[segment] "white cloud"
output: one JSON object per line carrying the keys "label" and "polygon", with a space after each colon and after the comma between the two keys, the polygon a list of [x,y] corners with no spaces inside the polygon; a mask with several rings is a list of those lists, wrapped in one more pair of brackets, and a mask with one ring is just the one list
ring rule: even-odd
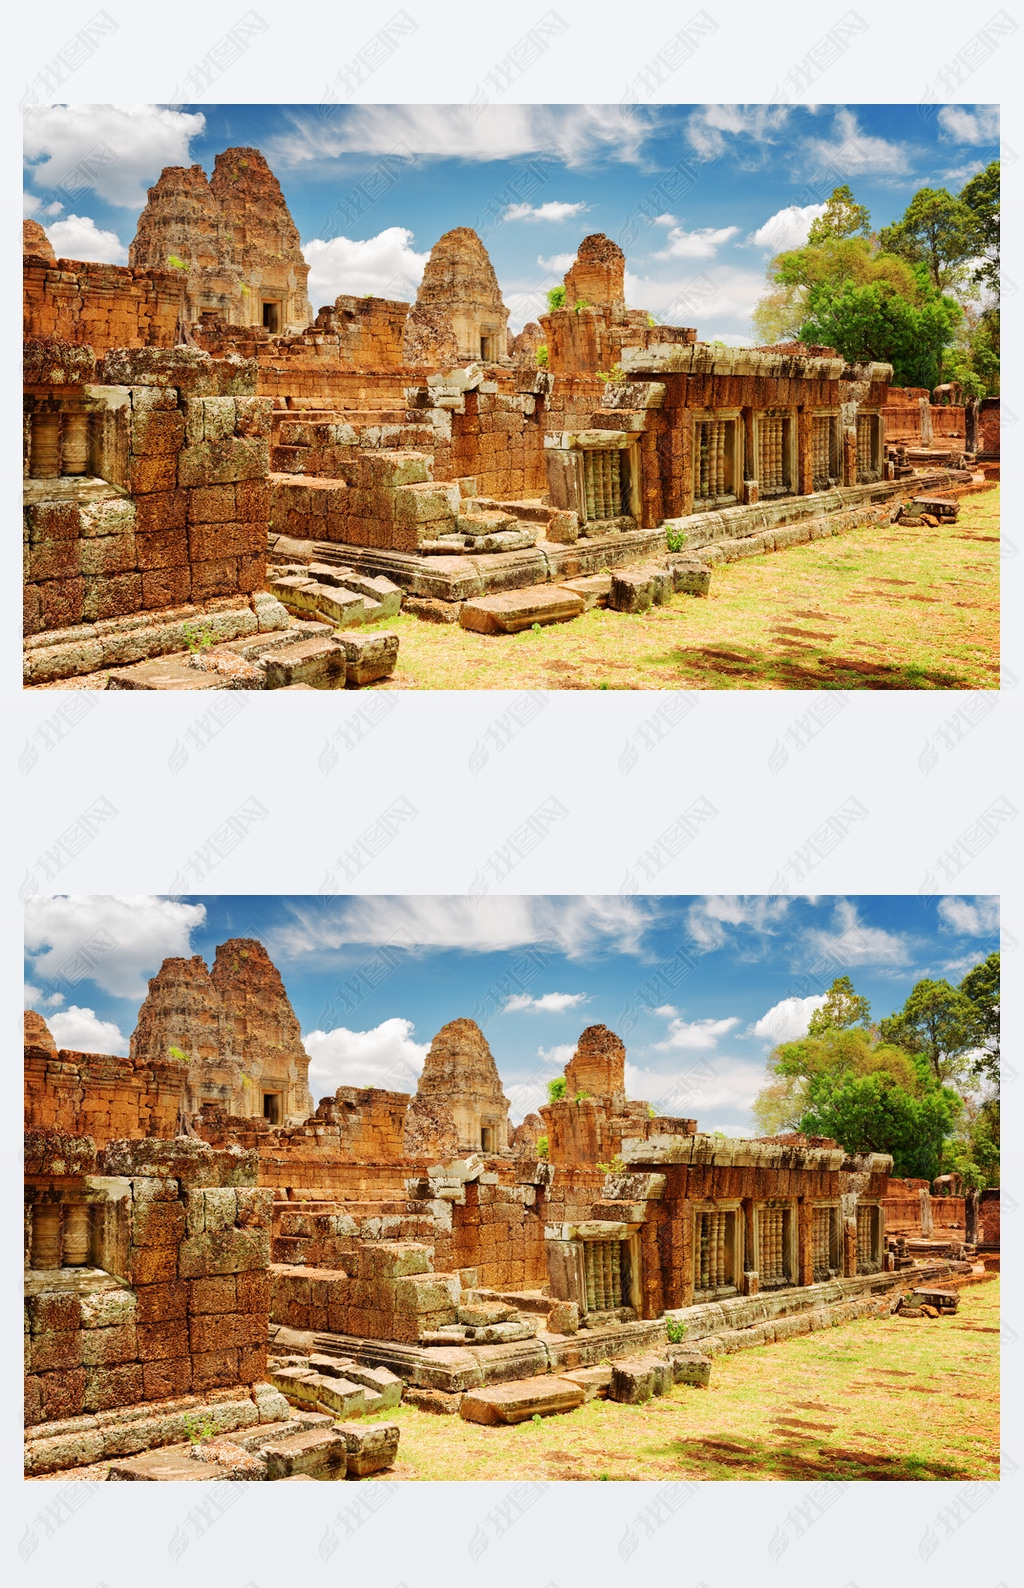
{"label": "white cloud", "polygon": [[805,206],[790,205],[776,212],[757,229],[747,237],[746,242],[776,253],[801,247],[806,243],[811,223],[824,213],[826,207],[823,203]]}
{"label": "white cloud", "polygon": [[389,1090],[410,1091],[415,1089],[430,1044],[414,1042],[412,1035],[415,1025],[408,1019],[393,1016],[368,1031],[355,1031],[340,1026],[329,1031],[315,1030],[303,1036],[303,1044],[310,1058],[310,1083],[314,1098],[332,1094],[340,1086],[382,1086]]}
{"label": "white cloud", "polygon": [[664,324],[697,326],[699,336],[710,319],[734,318],[747,321],[764,291],[764,273],[760,270],[755,271],[718,263],[713,274],[682,267],[679,274],[664,276],[639,276],[627,267],[625,278],[626,301],[630,307],[646,309],[658,315]]}
{"label": "white cloud", "polygon": [[26,108],[24,120],[24,149],[36,187],[66,190],[70,198],[89,187],[101,198],[114,205],[136,208],[145,203],[145,188],[155,182],[164,166],[189,164],[189,141],[205,129],[205,116],[152,105],[39,105]]}
{"label": "white cloud", "polygon": [[61,211],[63,206],[62,201],[56,200],[44,205],[42,200],[39,196],[27,191],[23,191],[23,216],[34,218],[57,216]]}
{"label": "white cloud", "polygon": [[548,993],[535,998],[527,994],[514,995],[507,1000],[501,1013],[522,1012],[550,1013],[560,1014],[573,1009],[587,1001],[587,994]]}
{"label": "white cloud", "polygon": [[128,249],[113,231],[99,229],[91,218],[70,214],[65,220],[53,222],[45,228],[57,258],[123,265],[128,261]]}
{"label": "white cloud", "polygon": [[825,993],[804,998],[788,997],[775,1004],[756,1022],[751,1025],[749,1029],[751,1035],[769,1040],[773,1045],[796,1040],[806,1035],[810,1019],[815,1010],[823,1006],[828,999]]}
{"label": "white cloud", "polygon": [[58,991],[46,992],[30,983],[24,982],[24,1008],[38,1011],[58,1008],[64,1001],[64,995]]}
{"label": "white cloud", "polygon": [[710,896],[690,906],[687,916],[689,931],[697,943],[706,950],[718,949],[729,939],[728,928],[749,931],[757,935],[772,936],[788,913],[790,900],[781,896],[770,897]]}
{"label": "white cloud", "polygon": [[677,1049],[710,1050],[715,1048],[720,1037],[726,1034],[739,1024],[738,1016],[717,1020],[707,1018],[693,1022],[688,1022],[680,1018],[673,1019],[670,1024],[668,1037],[665,1041],[652,1045],[659,1051]]}
{"label": "white cloud", "polygon": [[774,134],[784,128],[789,118],[790,107],[783,105],[761,105],[743,106],[713,105],[700,108],[692,113],[687,124],[687,135],[692,146],[703,158],[712,159],[722,156],[728,149],[728,138],[746,137],[755,140],[760,146],[774,142]]}
{"label": "white cloud", "polygon": [[670,227],[677,225],[677,218],[673,215],[669,213],[664,213],[653,218],[651,225],[659,225]]}
{"label": "white cloud", "polygon": [[542,1063],[563,1069],[575,1053],[575,1043],[570,1043],[554,1045],[550,1048],[538,1047],[537,1052]]}
{"label": "white cloud", "polygon": [[904,965],[912,958],[909,942],[903,935],[868,926],[861,921],[855,903],[846,899],[838,899],[835,904],[831,930],[810,929],[805,938],[811,957],[828,956],[831,962],[840,967],[851,967],[857,965]]}
{"label": "white cloud", "polygon": [[667,1004],[655,1008],[650,1012],[659,1017],[670,1018],[675,1017],[678,1013],[677,1007]]}
{"label": "white cloud", "polygon": [[418,253],[412,248],[413,231],[394,225],[367,239],[358,240],[340,236],[328,240],[314,239],[303,245],[302,252],[310,268],[309,291],[314,310],[322,304],[331,304],[341,294],[381,296],[400,299],[414,296],[430,252]]}
{"label": "white cloud", "polygon": [[39,979],[71,983],[89,977],[100,988],[117,997],[140,998],[146,994],[146,979],[157,972],[164,957],[189,956],[191,931],[206,919],[206,907],[153,896],[60,896],[29,898],[25,908],[25,938],[27,954],[34,957],[34,972]]}
{"label": "white cloud", "polygon": [[974,112],[962,106],[947,105],[939,108],[937,120],[943,132],[950,140],[963,144],[997,143],[999,139],[999,106],[979,106]]}
{"label": "white cloud", "polygon": [[954,932],[967,936],[986,937],[999,932],[999,898],[989,896],[977,896],[973,898],[950,896],[940,899],[938,907],[938,915],[940,922]]}
{"label": "white cloud", "polygon": [[657,259],[682,258],[713,258],[720,246],[737,234],[739,228],[735,226],[720,228],[704,228],[689,232],[681,227],[674,227],[669,231],[665,249],[657,252],[652,256]]}
{"label": "white cloud", "polygon": [[395,942],[417,951],[457,948],[481,954],[536,943],[572,958],[600,948],[628,954],[640,953],[645,931],[654,918],[655,904],[614,895],[557,897],[541,896],[421,896],[399,897],[364,895],[332,901],[329,907],[292,905],[289,921],[269,934],[268,951],[287,959],[350,945],[376,945]]}
{"label": "white cloud", "polygon": [[839,108],[834,116],[832,139],[808,139],[804,147],[814,169],[829,168],[844,175],[860,174],[869,172],[890,175],[903,173],[909,169],[909,149],[907,145],[891,142],[864,133],[854,113],[847,108]]}
{"label": "white cloud", "polygon": [[264,150],[271,165],[296,166],[352,154],[450,158],[478,161],[515,159],[533,156],[564,161],[569,166],[585,165],[598,157],[634,163],[641,159],[644,142],[657,117],[657,109],[611,105],[357,105],[337,107],[328,122],[306,110],[290,113],[288,130],[269,141]]}
{"label": "white cloud", "polygon": [[574,203],[555,201],[548,201],[535,207],[525,203],[511,204],[502,217],[503,222],[518,221],[541,222],[560,222],[577,215],[586,209],[587,205],[583,201]]}
{"label": "white cloud", "polygon": [[576,257],[575,252],[554,253],[551,257],[537,256],[537,263],[545,272],[559,277],[563,276],[574,262]]}
{"label": "white cloud", "polygon": [[129,1040],[121,1032],[116,1023],[99,1019],[91,1008],[72,1005],[66,1010],[50,1014],[46,1019],[58,1049],[126,1056],[129,1050]]}
{"label": "white cloud", "polygon": [[747,1109],[763,1085],[763,1070],[761,1066],[734,1057],[717,1056],[713,1059],[699,1058],[673,1069],[647,1069],[636,1067],[627,1060],[625,1068],[626,1091],[630,1099],[648,1101],[658,1113],[670,1117],[696,1118],[700,1124],[701,1117],[711,1110],[722,1108]]}

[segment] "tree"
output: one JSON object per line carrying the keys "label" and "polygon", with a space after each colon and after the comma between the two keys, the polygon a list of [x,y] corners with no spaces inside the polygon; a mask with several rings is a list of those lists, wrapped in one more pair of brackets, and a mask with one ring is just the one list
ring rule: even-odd
{"label": "tree", "polygon": [[559,1076],[547,1082],[548,1102],[553,1103],[565,1099],[567,1094],[567,1083],[564,1076]]}
{"label": "tree", "polygon": [[967,182],[961,190],[960,199],[970,212],[974,220],[976,261],[971,280],[998,294],[1000,263],[1000,161],[994,160]]}
{"label": "tree", "polygon": [[844,184],[835,188],[826,204],[824,214],[813,221],[809,229],[808,244],[814,246],[832,240],[848,238],[858,234],[868,238],[870,234],[870,214],[866,207],[855,202],[850,187]]}
{"label": "tree", "polygon": [[964,1104],[950,1087],[929,1085],[917,1097],[884,1072],[869,1075],[817,1076],[809,1084],[808,1107],[799,1128],[808,1134],[835,1137],[847,1152],[883,1152],[893,1155],[895,1175],[934,1179],[943,1167],[943,1146],[953,1131]]}
{"label": "tree", "polygon": [[867,1027],[870,1022],[870,1004],[867,999],[856,994],[849,976],[842,976],[834,980],[829,989],[824,1005],[813,1012],[808,1025],[808,1035],[814,1037],[834,1029],[840,1030],[859,1025]]}
{"label": "tree", "polygon": [[767,1065],[768,1079],[751,1108],[761,1134],[774,1135],[786,1129],[805,1129],[802,1120],[810,1104],[811,1087],[826,1076],[837,1084],[845,1077],[861,1077],[877,1074],[887,1075],[893,1083],[914,1094],[928,1078],[922,1064],[900,1049],[875,1041],[873,1032],[863,1027],[827,1027],[821,1034],[778,1045],[770,1054]]}
{"label": "tree", "polygon": [[877,280],[859,286],[849,280],[840,284],[825,282],[810,287],[807,296],[808,317],[799,332],[801,340],[835,346],[849,362],[885,361],[893,365],[893,385],[932,388],[942,380],[944,351],[953,342],[964,313],[953,298],[934,293],[921,294],[922,301],[914,302],[885,281]]}
{"label": "tree", "polygon": [[960,982],[959,989],[973,1009],[975,1041],[979,1051],[972,1061],[972,1071],[976,1076],[986,1078],[998,1087],[1000,1054],[1000,953],[995,951],[965,975]]}
{"label": "tree", "polygon": [[935,291],[953,290],[967,279],[964,266],[976,253],[979,243],[978,218],[961,196],[954,196],[945,189],[922,188],[915,194],[901,219],[880,232],[879,241],[883,251],[894,254],[915,264],[924,263]]}
{"label": "tree", "polygon": [[940,1083],[961,1077],[965,1069],[965,1056],[978,1045],[977,1014],[969,996],[945,980],[924,979],[916,984],[901,1010],[881,1022],[880,1033],[883,1040],[927,1059],[932,1077]]}
{"label": "tree", "polygon": [[566,297],[566,289],[564,284],[548,289],[547,296],[547,303],[549,312],[555,311],[565,307]]}

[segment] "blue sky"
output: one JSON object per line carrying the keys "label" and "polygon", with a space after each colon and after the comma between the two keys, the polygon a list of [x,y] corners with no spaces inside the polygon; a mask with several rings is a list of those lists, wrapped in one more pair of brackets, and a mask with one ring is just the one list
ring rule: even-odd
{"label": "blue sky", "polygon": [[44,1013],[61,1047],[125,1053],[147,982],[166,956],[200,955],[211,965],[216,945],[235,935],[258,937],[279,968],[311,1057],[310,1083],[315,1100],[343,1084],[371,1084],[412,1091],[430,1039],[445,1022],[464,1015],[478,1020],[489,1040],[516,1120],[543,1100],[546,1081],[560,1073],[585,1025],[606,1023],[627,1041],[627,1091],[668,1113],[697,1118],[701,1128],[750,1133],[749,1104],[763,1081],[765,1059],[775,1042],[800,1036],[833,977],[848,973],[878,1019],[900,1007],[916,981],[927,976],[956,980],[998,946],[998,902],[989,897],[746,897],[625,896],[567,897],[365,897],[64,897],[32,899],[26,905],[26,1004]]}
{"label": "blue sky", "polygon": [[601,230],[619,241],[627,254],[627,302],[672,323],[695,324],[700,337],[740,344],[751,341],[749,318],[772,253],[799,244],[833,186],[848,181],[878,227],[894,220],[920,186],[958,187],[999,153],[996,107],[935,105],[780,106],[384,106],[298,106],[36,106],[26,112],[26,211],[48,228],[59,256],[124,263],[146,191],[164,166],[199,163],[211,173],[215,154],[234,144],[260,147],[280,181],[310,263],[313,311],[342,291],[412,298],[430,248],[443,232],[461,224],[476,227],[490,251],[515,329],[542,311],[546,289],[559,283],[583,235]]}

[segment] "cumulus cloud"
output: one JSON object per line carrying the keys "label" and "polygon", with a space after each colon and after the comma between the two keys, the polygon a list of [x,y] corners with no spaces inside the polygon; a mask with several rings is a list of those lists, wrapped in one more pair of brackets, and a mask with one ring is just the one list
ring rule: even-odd
{"label": "cumulus cloud", "polygon": [[806,1035],[810,1019],[815,1010],[823,1006],[827,1000],[826,994],[817,994],[804,998],[788,997],[775,1004],[749,1028],[751,1035],[769,1040],[773,1045],[796,1040]]}
{"label": "cumulus cloud", "polygon": [[999,106],[978,106],[973,110],[958,105],[947,105],[939,108],[937,120],[943,132],[950,140],[963,144],[997,143],[999,139]]}
{"label": "cumulus cloud", "polygon": [[502,221],[560,222],[579,214],[588,207],[583,201],[574,203],[555,201],[548,201],[535,207],[525,203],[511,204],[502,217]]}
{"label": "cumulus cloud", "polygon": [[651,1011],[654,1015],[666,1018],[670,1018],[675,1017],[678,1013],[676,1007],[669,1004],[656,1007]]}
{"label": "cumulus cloud", "polygon": [[129,1051],[129,1040],[121,1032],[116,1023],[100,1019],[91,1008],[72,1005],[66,1010],[50,1014],[46,1019],[58,1049],[125,1056]]}
{"label": "cumulus cloud", "polygon": [[24,120],[24,149],[35,186],[49,190],[64,188],[70,198],[89,187],[102,199],[117,206],[139,208],[146,200],[146,188],[156,180],[164,166],[189,164],[189,144],[205,127],[204,115],[151,105],[37,105],[26,108]]}
{"label": "cumulus cloud", "polygon": [[941,924],[953,931],[966,936],[986,937],[997,934],[999,930],[999,901],[997,897],[987,896],[976,896],[972,898],[958,897],[944,897],[939,901],[938,916]]}
{"label": "cumulus cloud", "polygon": [[548,993],[535,998],[527,994],[512,995],[503,1007],[502,1013],[521,1012],[551,1013],[560,1014],[569,1011],[587,1001],[587,994]]}
{"label": "cumulus cloud", "polygon": [[658,906],[651,901],[609,895],[560,897],[533,895],[486,896],[476,899],[464,896],[383,896],[363,895],[335,900],[328,907],[292,905],[288,921],[269,935],[268,950],[287,960],[349,945],[374,945],[397,942],[414,951],[455,948],[482,953],[534,944],[572,958],[600,949],[613,949],[619,953],[639,954]]}
{"label": "cumulus cloud", "polygon": [[715,1048],[720,1037],[726,1034],[739,1024],[738,1016],[717,1020],[707,1018],[693,1022],[688,1022],[680,1018],[671,1019],[667,1040],[653,1045],[659,1051],[675,1049],[697,1049],[710,1050]]}
{"label": "cumulus cloud", "polygon": [[687,135],[693,148],[705,159],[715,159],[725,154],[729,146],[729,139],[745,138],[761,145],[773,143],[776,134],[784,128],[790,116],[790,107],[785,105],[759,105],[745,106],[713,105],[699,108],[692,113],[687,124]]}
{"label": "cumulus cloud", "polygon": [[23,217],[39,218],[59,215],[63,207],[62,203],[59,199],[45,205],[39,196],[28,191],[23,191]]}
{"label": "cumulus cloud", "polygon": [[138,999],[145,995],[147,977],[155,974],[164,958],[189,956],[191,931],[206,921],[206,906],[150,896],[61,896],[29,898],[25,908],[25,938],[27,954],[34,959],[35,977],[59,985],[72,985],[86,977],[113,996]]}
{"label": "cumulus cloud", "polygon": [[731,927],[734,933],[745,932],[754,937],[773,936],[789,912],[790,900],[784,897],[740,896],[710,896],[693,904],[686,913],[690,934],[700,946],[707,950],[719,949],[728,941]]}
{"label": "cumulus cloud", "polygon": [[838,108],[835,113],[832,137],[824,139],[807,139],[805,147],[812,169],[828,168],[846,174],[876,173],[882,175],[899,175],[910,169],[910,151],[907,145],[890,141],[864,133],[854,112],[846,108]]}
{"label": "cumulus cloud", "polygon": [[412,248],[413,231],[394,225],[367,239],[351,239],[340,235],[329,240],[315,239],[303,244],[302,253],[310,266],[309,293],[314,307],[332,303],[339,294],[366,295],[400,298],[413,295],[420,281],[430,252],[418,253]]}
{"label": "cumulus cloud", "polygon": [[747,321],[764,290],[764,272],[717,263],[712,272],[681,268],[678,274],[641,276],[627,267],[625,275],[625,299],[631,307],[644,308],[656,314],[666,324],[696,326],[702,335],[712,317],[716,319],[732,318]]}
{"label": "cumulus cloud", "polygon": [[122,265],[127,263],[128,250],[115,233],[98,228],[92,218],[69,214],[65,220],[53,222],[45,228],[57,258]]}
{"label": "cumulus cloud", "polygon": [[834,908],[831,927],[827,929],[810,929],[805,940],[811,957],[823,956],[838,966],[871,965],[902,965],[908,963],[912,956],[909,941],[903,934],[888,932],[881,928],[866,926],[852,900],[838,899]]}
{"label": "cumulus cloud", "polygon": [[574,262],[576,257],[575,252],[554,253],[551,257],[537,256],[537,263],[547,273],[555,276],[562,277]]}
{"label": "cumulus cloud", "polygon": [[627,1060],[625,1070],[626,1094],[632,1099],[647,1100],[661,1115],[703,1119],[709,1111],[722,1108],[747,1110],[763,1084],[763,1066],[729,1056],[717,1056],[713,1059],[698,1058],[677,1067],[650,1069],[635,1066]]}
{"label": "cumulus cloud", "polygon": [[56,990],[44,990],[28,982],[24,982],[24,1008],[38,1011],[57,1008],[64,1002],[64,995]]}
{"label": "cumulus cloud", "polygon": [[735,226],[720,228],[703,228],[688,232],[684,228],[676,226],[669,231],[664,249],[655,253],[653,257],[658,259],[681,258],[713,258],[720,246],[737,234],[739,228]]}
{"label": "cumulus cloud", "polygon": [[806,243],[812,222],[824,213],[826,207],[823,203],[804,206],[790,205],[776,212],[745,239],[748,243],[777,253],[801,247]]}
{"label": "cumulus cloud", "polygon": [[614,105],[365,105],[337,106],[328,122],[309,109],[289,113],[287,130],[268,141],[265,152],[271,165],[294,166],[335,159],[342,155],[406,155],[411,158],[457,158],[472,162],[537,157],[540,177],[544,158],[564,161],[569,167],[586,165],[598,157],[632,163],[641,161],[644,142],[657,120],[657,107],[625,107]]}
{"label": "cumulus cloud", "polygon": [[331,1095],[340,1086],[381,1086],[391,1090],[406,1091],[413,1089],[418,1080],[430,1044],[413,1041],[414,1023],[407,1019],[393,1016],[370,1030],[357,1031],[339,1026],[329,1031],[315,1030],[303,1036],[302,1041],[310,1060],[310,1083],[314,1096]]}

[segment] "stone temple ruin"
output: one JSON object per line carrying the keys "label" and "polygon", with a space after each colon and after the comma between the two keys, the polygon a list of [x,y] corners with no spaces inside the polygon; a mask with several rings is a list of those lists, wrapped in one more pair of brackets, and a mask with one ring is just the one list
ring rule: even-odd
{"label": "stone temple ruin", "polygon": [[495,1425],[569,1411],[596,1395],[631,1403],[679,1384],[707,1385],[715,1355],[893,1309],[904,1293],[956,1306],[956,1284],[978,1264],[998,1265],[998,1192],[965,1199],[954,1185],[893,1181],[885,1155],[848,1156],[830,1139],[731,1140],[700,1133],[694,1119],[662,1117],[624,1092],[625,1045],[603,1025],[585,1029],[565,1070],[566,1094],[512,1128],[494,1056],[474,1021],[456,1018],[435,1036],[414,1093],[344,1085],[312,1109],[298,1025],[277,972],[258,941],[239,939],[220,946],[210,972],[200,958],[167,960],[150,983],[127,1058],[58,1050],[40,1015],[26,1015],[26,1472],[119,1480],[359,1478],[396,1462],[400,1427],[380,1416],[399,1403]]}
{"label": "stone temple ruin", "polygon": [[312,315],[300,242],[277,181],[255,148],[220,153],[209,181],[200,167],[166,169],[149,193],[126,268],[56,259],[41,226],[25,222],[25,682],[36,686],[75,677],[112,688],[356,687],[386,679],[397,664],[398,636],[375,625],[401,611],[493,635],[572,618],[596,604],[638,612],[678,591],[705,596],[717,562],[778,550],[885,517],[921,490],[950,496],[998,464],[998,404],[959,404],[956,392],[893,392],[888,364],[848,365],[828,347],[725,348],[624,306],[624,253],[604,235],[585,237],[565,278],[565,304],[512,336],[495,273],[480,237],[464,226],[447,232],[432,249],[415,302],[344,295]]}

